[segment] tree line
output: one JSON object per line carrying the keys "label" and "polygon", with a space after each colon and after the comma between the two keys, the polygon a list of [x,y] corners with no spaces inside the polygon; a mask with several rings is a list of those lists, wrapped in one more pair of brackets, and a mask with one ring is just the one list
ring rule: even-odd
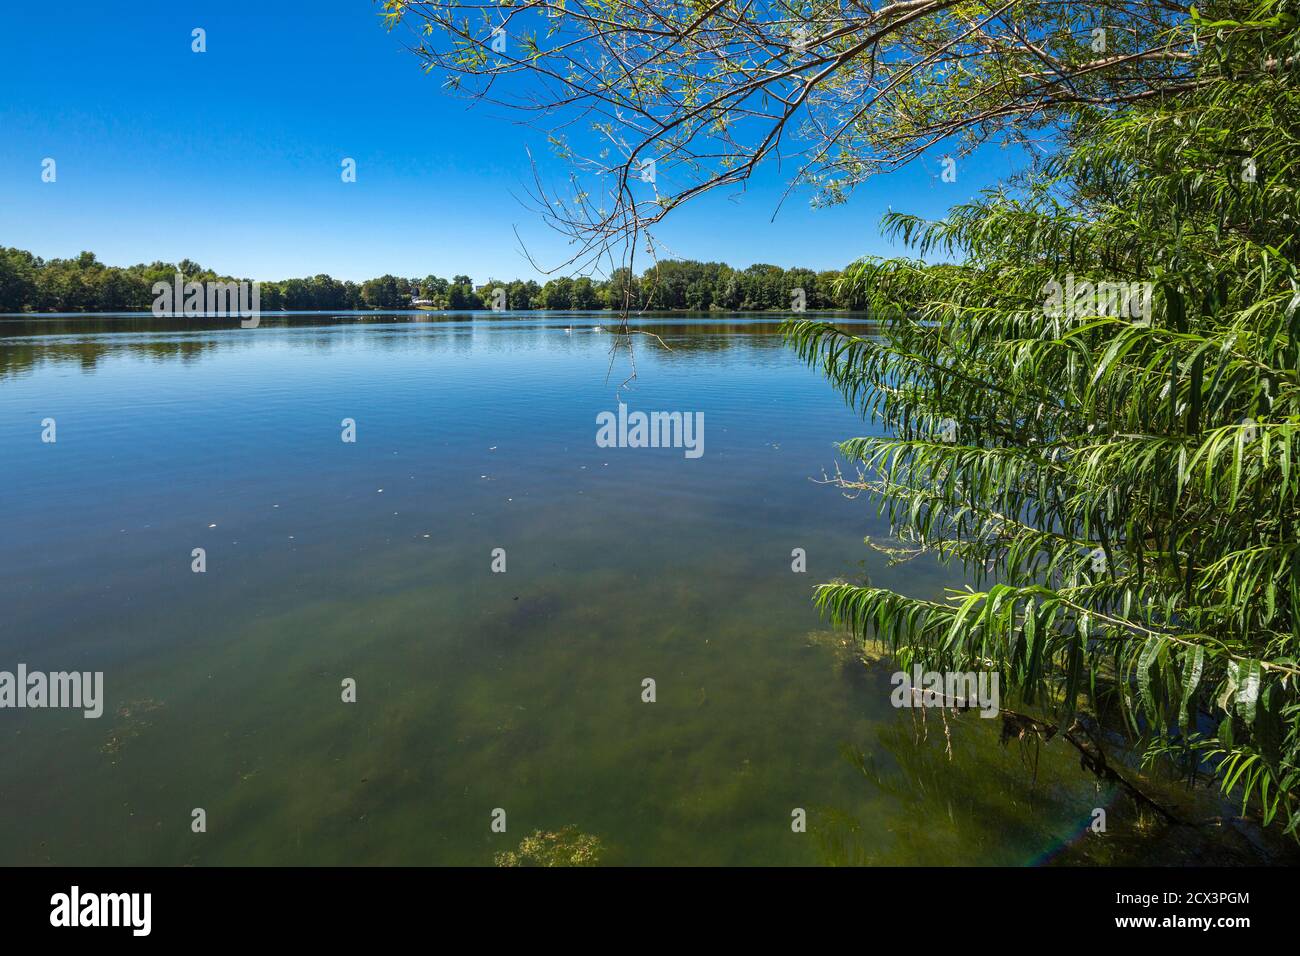
{"label": "tree line", "polygon": [[[719,262],[659,261],[636,276],[630,269],[616,269],[608,278],[562,277],[547,281],[490,279],[478,285],[468,276],[409,278],[388,274],[359,283],[334,278],[325,274],[260,283],[261,309],[267,311],[407,309],[415,302],[432,309],[479,310],[499,304],[511,310],[594,310],[630,308],[634,310],[752,311],[790,309],[798,300],[809,310],[857,308],[854,291],[838,292],[841,272],[756,264],[740,270]],[[0,247],[0,313],[41,312],[121,312],[150,310],[155,299],[154,282],[172,282],[177,273],[194,282],[237,282],[189,259],[119,267],[104,264],[90,251],[68,259],[44,259],[22,249]]]}

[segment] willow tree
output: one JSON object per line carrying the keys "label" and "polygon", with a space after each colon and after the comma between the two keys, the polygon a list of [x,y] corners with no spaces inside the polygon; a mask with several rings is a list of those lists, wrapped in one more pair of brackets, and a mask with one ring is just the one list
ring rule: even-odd
{"label": "willow tree", "polygon": [[1300,280],[1300,35],[1289,2],[1223,6],[1214,22],[1195,13],[1175,32],[1197,35],[1202,48],[1192,89],[1111,114],[1078,118],[1076,148],[1015,188],[1000,188],[934,222],[890,214],[885,227],[924,255],[939,250],[960,262],[932,268],[908,259],[862,261],[850,275],[883,321],[880,338],[859,337],[813,321],[792,324],[787,334],[806,358],[819,364],[852,405],[887,425],[886,435],[846,440],[841,451],[858,466],[842,483],[873,492],[899,538],[916,550],[964,564],[975,585],[936,601],[854,584],[823,584],[816,599],[828,613],[858,634],[881,637],[905,659],[937,669],[994,669],[1026,704],[1071,727],[1083,712],[1122,716],[1149,760],[1172,755],[1189,767],[1217,773],[1221,786],[1296,831],[1300,788]]}

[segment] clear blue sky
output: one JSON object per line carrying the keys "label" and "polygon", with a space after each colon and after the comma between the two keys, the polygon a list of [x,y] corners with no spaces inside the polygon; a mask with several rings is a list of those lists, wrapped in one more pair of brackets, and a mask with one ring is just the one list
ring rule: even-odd
{"label": "clear blue sky", "polygon": [[[90,250],[114,265],[189,257],[221,273],[265,280],[324,273],[357,281],[387,272],[407,276],[468,274],[478,281],[536,274],[519,250],[516,226],[536,259],[553,266],[567,258],[564,239],[546,229],[520,201],[530,176],[525,147],[562,174],[540,133],[514,124],[498,110],[474,108],[448,95],[402,46],[405,31],[385,32],[373,0],[313,0],[312,4],[286,5],[245,0],[94,2],[78,0],[56,7],[12,1],[0,6],[0,241],[51,259]],[[861,187],[847,206],[814,211],[800,192],[769,222],[785,182],[774,167],[763,172],[738,200],[719,191],[684,211],[659,234],[680,257],[721,260],[743,267],[757,261],[835,269],[861,254],[889,251],[876,226],[888,205],[933,216],[1007,172],[1008,155],[989,149],[980,161],[966,161],[955,185],[939,181],[939,156]],[[340,182],[341,158],[357,159],[357,183]],[[191,53],[192,28],[207,30],[207,53]],[[57,183],[40,181],[45,156],[57,161]]]}

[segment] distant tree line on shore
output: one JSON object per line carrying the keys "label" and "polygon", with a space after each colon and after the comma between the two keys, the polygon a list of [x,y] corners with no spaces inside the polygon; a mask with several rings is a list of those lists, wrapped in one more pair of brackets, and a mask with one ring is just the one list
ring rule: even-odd
{"label": "distant tree line on shore", "polygon": [[[386,275],[362,282],[340,281],[325,274],[259,283],[262,311],[407,309],[415,302],[433,309],[472,310],[493,307],[496,289],[505,290],[505,309],[589,310],[622,309],[626,301],[633,310],[789,310],[802,289],[802,302],[808,310],[859,308],[852,291],[839,293],[839,270],[822,271],[757,264],[739,270],[722,263],[673,260],[656,263],[637,276],[627,269],[616,269],[608,279],[562,277],[547,281],[491,279],[477,286],[468,276],[410,278]],[[154,282],[172,282],[177,272],[193,282],[236,282],[238,278],[222,276],[187,259],[177,263],[156,262],[123,267],[105,265],[90,251],[71,259],[43,259],[21,249],[0,247],[0,313],[33,312],[118,312],[150,310],[155,299]]]}

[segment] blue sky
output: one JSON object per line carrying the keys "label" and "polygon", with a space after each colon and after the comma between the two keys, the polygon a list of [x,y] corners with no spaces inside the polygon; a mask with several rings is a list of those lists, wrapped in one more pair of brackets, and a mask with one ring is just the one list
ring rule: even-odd
{"label": "blue sky", "polygon": [[[476,280],[538,276],[520,250],[516,228],[539,264],[552,267],[566,260],[567,245],[520,202],[530,178],[527,147],[558,177],[564,172],[539,133],[511,122],[499,109],[473,108],[446,93],[402,46],[403,33],[384,30],[373,0],[321,0],[293,7],[241,0],[183,3],[73,1],[61,7],[9,3],[0,8],[0,241],[51,259],[90,250],[114,265],[189,257],[224,274],[266,280],[323,273],[356,281],[389,272],[406,276],[469,274]],[[796,193],[770,222],[785,182],[775,167],[763,171],[743,194],[716,192],[677,214],[658,234],[675,255],[745,266],[758,261],[820,269],[840,267],[859,255],[890,251],[877,229],[881,214],[892,206],[933,216],[1007,172],[1007,155],[992,149],[962,165],[955,185],[938,179],[940,155],[865,185],[844,207],[810,210],[807,193]],[[357,183],[344,185],[339,176],[342,157],[357,159]],[[57,161],[57,183],[41,182],[41,162],[48,156]],[[191,52],[191,29],[207,30],[207,53]]]}

